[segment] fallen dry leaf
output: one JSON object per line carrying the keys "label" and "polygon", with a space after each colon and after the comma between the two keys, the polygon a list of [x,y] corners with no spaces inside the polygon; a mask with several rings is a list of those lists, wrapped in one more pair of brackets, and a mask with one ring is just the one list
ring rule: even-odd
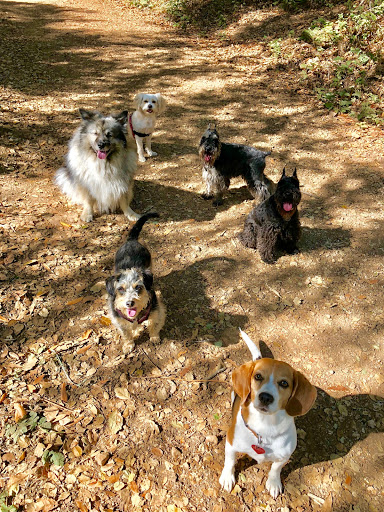
{"label": "fallen dry leaf", "polygon": [[116,410],[114,410],[108,417],[107,424],[110,431],[114,434],[116,434],[122,428],[123,424],[123,418],[120,412]]}
{"label": "fallen dry leaf", "polygon": [[61,400],[66,403],[67,401],[68,403],[68,398],[66,390],[66,383],[63,382],[61,385]]}
{"label": "fallen dry leaf", "polygon": [[15,422],[17,422],[21,420],[27,415],[27,412],[21,403],[16,403],[14,404],[15,412],[15,417],[14,415]]}

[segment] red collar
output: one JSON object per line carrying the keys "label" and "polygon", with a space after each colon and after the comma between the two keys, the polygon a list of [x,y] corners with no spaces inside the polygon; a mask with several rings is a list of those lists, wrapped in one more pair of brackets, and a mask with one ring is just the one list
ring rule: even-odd
{"label": "red collar", "polygon": [[266,450],[259,445],[262,444],[262,437],[258,434],[248,425],[244,419],[242,411],[242,407],[241,409],[241,416],[243,420],[244,424],[249,431],[256,437],[258,444],[252,444],[251,447],[257,454],[264,454]]}
{"label": "red collar", "polygon": [[[143,316],[137,320],[138,325],[139,324],[143,323],[144,321],[148,319],[151,309],[152,305],[151,302],[150,302]],[[125,316],[120,310],[115,310],[118,316],[130,322],[130,323],[134,323],[136,320],[137,319],[130,319],[130,318]]]}
{"label": "red collar", "polygon": [[135,136],[132,123],[132,114],[130,114],[129,117],[129,125],[131,129],[132,133],[133,139],[135,139]]}

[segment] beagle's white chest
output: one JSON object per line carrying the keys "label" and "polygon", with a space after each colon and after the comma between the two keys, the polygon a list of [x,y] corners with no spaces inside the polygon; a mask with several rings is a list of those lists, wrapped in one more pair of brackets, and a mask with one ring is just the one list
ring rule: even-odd
{"label": "beagle's white chest", "polygon": [[247,422],[245,422],[241,408],[238,412],[234,435],[233,447],[239,452],[245,453],[258,462],[277,461],[288,460],[296,447],[297,441],[296,429],[293,418],[286,413],[285,410],[280,410],[273,414],[267,415],[259,412],[250,404],[247,417]]}

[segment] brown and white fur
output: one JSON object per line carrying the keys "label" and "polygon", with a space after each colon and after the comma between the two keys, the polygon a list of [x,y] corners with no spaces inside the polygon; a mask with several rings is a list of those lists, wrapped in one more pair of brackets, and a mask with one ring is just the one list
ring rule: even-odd
{"label": "brown and white fur", "polygon": [[232,421],[226,438],[224,467],[219,481],[222,487],[229,492],[232,488],[235,482],[234,472],[236,453],[245,453],[258,462],[273,462],[265,486],[274,499],[282,492],[280,472],[296,448],[297,438],[294,417],[306,414],[312,406],[317,396],[316,388],[299,372],[295,370],[287,363],[267,358],[262,358],[259,350],[246,333],[240,330],[241,335],[251,352],[253,360],[235,369],[232,375],[232,381],[234,392],[234,397],[232,405]]}
{"label": "brown and white fur", "polygon": [[74,202],[83,206],[83,210],[80,219],[85,222],[92,222],[95,206],[101,212],[115,211],[119,206],[129,220],[137,220],[140,216],[129,207],[133,196],[133,179],[137,169],[137,157],[132,132],[126,134],[127,110],[117,115],[104,115],[96,111],[88,111],[80,108],[82,123],[75,132],[70,142],[65,165],[56,172],[55,182],[66,195]]}
{"label": "brown and white fur", "polygon": [[115,257],[115,274],[106,280],[106,286],[109,297],[109,309],[111,320],[124,339],[123,346],[123,353],[127,354],[133,350],[135,345],[134,340],[146,326],[148,330],[151,342],[160,342],[159,334],[165,322],[165,307],[158,292],[153,291],[153,275],[151,269],[151,255],[147,248],[138,242],[138,237],[145,222],[150,218],[158,217],[158,213],[146,213],[135,224],[129,233],[127,241],[118,250]]}
{"label": "brown and white fur", "polygon": [[138,158],[140,162],[145,162],[144,149],[149,157],[157,156],[157,153],[152,150],[151,145],[152,138],[158,115],[164,112],[166,105],[165,99],[161,95],[160,93],[152,94],[140,93],[135,96],[133,102],[136,109],[130,117],[130,124],[136,141],[137,147]]}

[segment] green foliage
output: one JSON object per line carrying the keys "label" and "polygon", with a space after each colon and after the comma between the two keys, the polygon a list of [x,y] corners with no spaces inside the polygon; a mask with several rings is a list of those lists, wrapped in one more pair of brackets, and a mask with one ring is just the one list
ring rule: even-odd
{"label": "green foliage", "polygon": [[14,424],[6,426],[5,433],[6,437],[12,438],[15,443],[19,438],[19,437],[33,430],[38,426],[46,430],[50,430],[52,428],[51,423],[47,421],[45,417],[39,417],[38,413],[31,411],[25,418]]}
{"label": "green foliage", "polygon": [[[156,7],[167,14],[168,18],[177,26],[183,29],[191,27],[195,28],[202,32],[213,29],[225,28],[233,17],[240,9],[246,0],[163,0],[157,3]],[[132,4],[140,7],[151,6],[155,6],[155,2],[148,0],[131,0]]]}
{"label": "green foliage", "polygon": [[280,38],[279,38],[269,42],[268,45],[271,51],[276,58],[279,58],[281,55],[281,43],[282,39]]}
{"label": "green foliage", "polygon": [[350,3],[347,10],[332,21],[327,20],[323,17],[314,20],[309,28],[302,31],[300,39],[312,45],[317,52],[317,56],[306,60],[301,66],[303,79],[309,81],[326,108],[349,114],[356,117],[360,121],[364,121],[376,124],[382,124],[384,120],[383,115],[384,108],[383,95],[372,90],[375,77],[379,78],[378,63],[382,61],[381,51],[384,38],[384,0],[364,0],[359,4]]}
{"label": "green foliage", "polygon": [[62,453],[51,450],[45,450],[42,456],[42,462],[45,464],[53,464],[57,466],[63,466],[65,461],[64,455]]}
{"label": "green foliage", "polygon": [[0,493],[0,512],[17,512],[18,510],[16,506],[7,504],[9,495],[10,494],[6,491],[4,491]]}

